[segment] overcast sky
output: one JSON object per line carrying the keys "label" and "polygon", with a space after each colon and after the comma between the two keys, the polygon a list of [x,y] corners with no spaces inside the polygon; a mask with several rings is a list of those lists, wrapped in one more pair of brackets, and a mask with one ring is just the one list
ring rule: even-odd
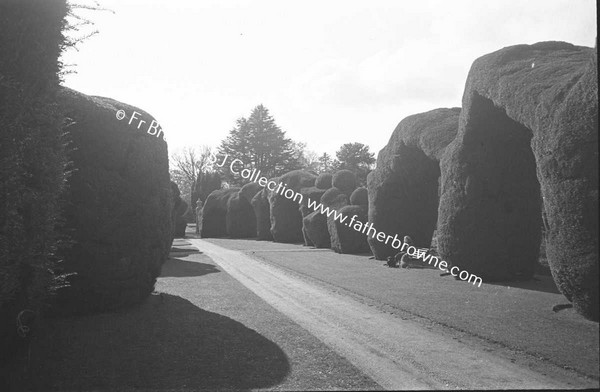
{"label": "overcast sky", "polygon": [[247,117],[255,106],[262,103],[268,108],[279,126],[294,140],[306,142],[310,151],[334,153],[345,142],[365,142],[375,154],[386,144],[396,124],[406,116],[440,107],[460,106],[465,80],[471,63],[478,57],[506,46],[552,40],[568,41],[577,45],[594,46],[596,34],[596,3],[592,0],[438,1],[374,0],[315,1],[255,0],[241,1],[219,0],[99,0],[100,5],[115,12],[77,12],[95,22],[99,33],[63,56],[63,62],[77,64],[72,69],[78,73],[65,76],[65,85],[87,94],[105,96],[142,108],[152,114],[162,124],[171,151],[187,145],[218,145],[241,116]]}

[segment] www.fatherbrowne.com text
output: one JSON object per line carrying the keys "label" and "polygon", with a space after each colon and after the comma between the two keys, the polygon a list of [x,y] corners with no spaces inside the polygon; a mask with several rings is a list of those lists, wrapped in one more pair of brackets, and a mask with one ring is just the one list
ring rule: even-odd
{"label": "www.fatherbrowne.com text", "polygon": [[[393,236],[389,235],[381,231],[377,231],[371,222],[364,223],[356,219],[357,215],[352,216],[348,222],[348,217],[335,210],[324,206],[320,203],[307,197],[306,204],[310,210],[319,212],[330,218],[333,214],[333,219],[351,228],[372,238],[402,252],[406,252],[409,256],[423,261],[464,281],[471,283],[480,287],[482,283],[481,278],[464,270],[461,271],[457,266],[450,267],[446,261],[442,260],[407,243],[402,243],[397,234]],[[229,168],[232,173],[241,177],[251,182],[255,182],[271,191],[283,196],[300,204],[304,203],[304,195],[292,189],[287,188],[287,184],[270,180],[261,175],[261,170],[246,168],[244,164],[241,160],[236,158],[230,163]],[[223,167],[230,156],[226,155],[218,166]],[[218,160],[213,155],[213,159],[211,163],[216,164]]]}

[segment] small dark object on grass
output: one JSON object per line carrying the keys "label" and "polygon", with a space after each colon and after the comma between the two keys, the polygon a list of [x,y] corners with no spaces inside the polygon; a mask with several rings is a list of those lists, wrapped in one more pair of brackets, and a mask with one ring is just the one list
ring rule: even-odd
{"label": "small dark object on grass", "polygon": [[394,256],[388,256],[387,261],[387,266],[391,268],[398,268],[398,262]]}
{"label": "small dark object on grass", "polygon": [[417,258],[411,256],[411,255],[407,253],[401,254],[403,253],[399,253],[395,256],[396,260],[402,254],[399,264],[400,264],[400,268],[404,268],[408,269],[413,268],[422,269],[427,267],[422,263],[422,261]]}
{"label": "small dark object on grass", "polygon": [[572,308],[573,308],[573,304],[571,303],[567,304],[560,304],[553,306],[552,310],[555,312],[557,312],[563,309]]}

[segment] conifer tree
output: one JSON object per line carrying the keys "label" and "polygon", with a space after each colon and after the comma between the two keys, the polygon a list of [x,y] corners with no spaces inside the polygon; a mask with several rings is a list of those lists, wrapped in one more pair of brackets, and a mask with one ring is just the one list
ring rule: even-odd
{"label": "conifer tree", "polygon": [[[269,113],[268,109],[261,104],[254,108],[249,118],[241,118],[237,120],[236,125],[230,132],[229,136],[222,142],[219,148],[219,154],[228,154],[230,158],[229,162],[236,158],[241,160],[248,167],[252,167],[260,170],[263,176],[270,177],[278,176],[288,171],[300,168],[294,144],[276,124],[274,119]],[[220,169],[222,175],[231,185],[241,185],[245,183],[244,179],[234,176],[227,164]]]}
{"label": "conifer tree", "polygon": [[355,173],[360,185],[366,185],[366,179],[368,174],[371,170],[376,160],[373,153],[370,152],[368,146],[361,143],[347,143],[342,145],[336,153],[337,158],[339,162],[339,169],[346,169]]}
{"label": "conifer tree", "polygon": [[338,160],[332,158],[329,154],[323,153],[318,159],[317,169],[318,173],[333,173],[339,168],[340,164]]}

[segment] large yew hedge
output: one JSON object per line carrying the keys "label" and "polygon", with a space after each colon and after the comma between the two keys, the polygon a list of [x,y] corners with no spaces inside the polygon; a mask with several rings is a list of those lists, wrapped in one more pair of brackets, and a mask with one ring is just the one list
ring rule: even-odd
{"label": "large yew hedge", "polygon": [[13,1],[9,0],[0,2],[0,237],[0,368],[9,362],[25,340],[17,336],[16,317],[24,308],[38,313],[47,295],[57,284],[51,271],[55,268],[60,241],[56,234],[60,219],[60,202],[65,180],[65,141],[63,135],[64,117],[55,103],[61,67],[59,56],[65,45],[63,30],[68,9],[65,0],[31,0]]}

